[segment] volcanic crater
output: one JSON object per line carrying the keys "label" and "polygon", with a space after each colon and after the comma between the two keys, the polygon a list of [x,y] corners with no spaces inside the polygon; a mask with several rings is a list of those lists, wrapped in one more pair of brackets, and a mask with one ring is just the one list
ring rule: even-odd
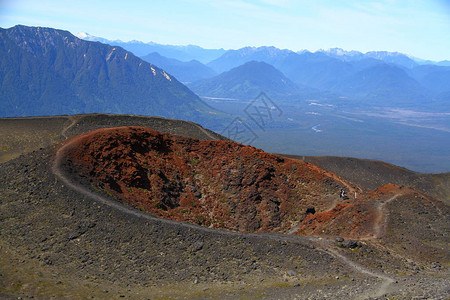
{"label": "volcanic crater", "polygon": [[99,188],[123,203],[140,209],[162,218],[192,223],[212,228],[224,229],[246,233],[253,232],[286,232],[299,223],[310,213],[326,211],[336,203],[340,189],[352,188],[350,184],[336,175],[309,163],[268,153],[253,147],[229,141],[215,140],[201,140],[175,135],[161,133],[145,127],[119,127],[97,130],[75,137],[65,142],[67,146],[64,152],[64,168],[77,174],[78,178],[89,181],[94,188]]}

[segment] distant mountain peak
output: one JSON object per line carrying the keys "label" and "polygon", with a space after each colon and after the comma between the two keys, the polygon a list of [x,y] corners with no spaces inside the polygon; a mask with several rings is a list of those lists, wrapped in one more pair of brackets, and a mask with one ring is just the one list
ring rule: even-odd
{"label": "distant mountain peak", "polygon": [[408,55],[398,52],[380,51],[369,51],[365,54],[374,57],[378,57],[395,56],[408,56]]}
{"label": "distant mountain peak", "polygon": [[294,53],[293,51],[285,49],[280,49],[273,46],[262,46],[258,47],[246,47],[235,50],[230,50],[226,52],[220,57],[208,63],[208,66],[215,70],[216,72],[220,73],[224,72],[241,65],[252,60],[259,61],[263,61],[269,64],[273,65],[275,61]]}
{"label": "distant mountain peak", "polygon": [[140,58],[150,63],[154,64],[167,71],[174,76],[179,80],[184,83],[191,82],[210,77],[212,77],[217,74],[211,69],[204,65],[199,61],[194,59],[186,62],[171,58],[166,57],[157,52],[153,52]]}
{"label": "distant mountain peak", "polygon": [[194,91],[203,96],[214,97],[221,97],[243,99],[252,99],[258,95],[263,90],[271,96],[286,95],[291,95],[298,92],[298,87],[281,72],[271,65],[265,62],[252,60],[212,78],[201,80],[189,85]]}
{"label": "distant mountain peak", "polygon": [[93,37],[93,36],[86,32],[80,32],[76,34],[75,35],[75,36],[81,39],[87,39]]}
{"label": "distant mountain peak", "polygon": [[106,44],[117,44],[124,43],[120,40],[114,40],[114,41],[92,35],[86,32],[80,32],[75,35],[75,36],[83,40],[87,41],[100,42]]}
{"label": "distant mountain peak", "polygon": [[348,51],[341,48],[337,48],[331,48],[327,50],[324,50],[322,49],[316,52],[321,52],[337,56],[358,56],[362,54],[361,52],[353,50]]}

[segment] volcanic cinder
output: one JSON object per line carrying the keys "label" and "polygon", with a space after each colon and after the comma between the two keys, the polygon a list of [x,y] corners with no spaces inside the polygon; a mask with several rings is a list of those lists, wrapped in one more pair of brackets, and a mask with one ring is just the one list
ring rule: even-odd
{"label": "volcanic cinder", "polygon": [[69,146],[65,152],[65,167],[85,178],[89,178],[95,186],[99,187],[122,202],[163,218],[193,223],[208,227],[225,229],[242,232],[285,232],[305,218],[308,210],[318,212],[327,210],[336,203],[340,189],[352,188],[351,185],[333,173],[325,171],[312,164],[267,153],[261,150],[234,142],[213,140],[205,141],[174,135],[160,133],[151,129],[142,127],[118,127],[120,128],[100,129],[68,140]]}

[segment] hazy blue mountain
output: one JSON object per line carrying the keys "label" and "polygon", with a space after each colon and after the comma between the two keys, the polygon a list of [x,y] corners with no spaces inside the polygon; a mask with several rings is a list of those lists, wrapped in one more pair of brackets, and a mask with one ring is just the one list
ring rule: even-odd
{"label": "hazy blue mountain", "polygon": [[450,61],[448,60],[443,60],[445,61],[440,61],[436,63],[436,65],[441,66],[449,66],[450,68]]}
{"label": "hazy blue mountain", "polygon": [[380,60],[384,61],[383,62],[395,64],[409,68],[412,68],[418,65],[415,61],[406,55],[398,52],[378,51],[370,51],[365,54],[365,57],[370,58],[374,58]]}
{"label": "hazy blue mountain", "polygon": [[411,57],[417,64],[418,65],[428,65],[445,66],[450,66],[450,61],[448,60],[441,61],[437,61],[427,60],[415,57]]}
{"label": "hazy blue mountain", "polygon": [[364,53],[356,51],[347,51],[337,48],[312,52],[304,50],[296,53],[289,50],[281,50],[274,47],[247,47],[236,50],[230,50],[217,59],[207,65],[216,70],[225,70],[245,63],[252,60],[265,62],[272,65],[297,85],[310,87],[320,91],[344,96],[364,105],[388,105],[411,106],[418,105],[422,107],[432,103],[437,107],[442,107],[445,101],[448,89],[449,76],[446,67],[436,65],[422,66],[406,55],[397,52],[375,51]]}
{"label": "hazy blue mountain", "polygon": [[436,93],[441,93],[450,91],[450,67],[433,65],[422,65],[412,69],[411,73],[413,77],[425,87],[432,91]]}
{"label": "hazy blue mountain", "polygon": [[296,54],[292,51],[288,50],[283,50],[273,47],[246,47],[236,50],[230,50],[223,54],[223,55],[207,64],[207,65],[218,73],[221,73],[251,61],[258,61],[265,62],[272,65],[276,65],[280,61],[290,54]]}
{"label": "hazy blue mountain", "polygon": [[404,69],[397,65],[384,63],[371,66],[342,79],[332,90],[348,96],[368,101],[375,101],[379,105],[389,105],[393,103],[399,105],[412,104],[425,101],[429,95],[427,91],[414,79],[410,77]]}
{"label": "hazy blue mountain", "polygon": [[103,43],[121,47],[133,53],[137,56],[144,56],[156,52],[166,57],[176,59],[182,61],[186,61],[197,60],[203,63],[206,63],[217,58],[227,51],[223,49],[207,49],[194,45],[164,45],[151,42],[146,43],[134,40],[133,41],[125,42],[118,40],[113,41],[98,37],[93,36],[86,33],[78,33],[77,36],[85,40],[92,41],[98,41]]}
{"label": "hazy blue mountain", "polygon": [[165,57],[156,52],[141,57],[142,59],[159,67],[163,69],[169,73],[174,76],[180,81],[184,83],[188,83],[196,81],[201,79],[213,77],[217,74],[210,68],[196,60],[192,60],[188,62],[184,62],[179,60],[174,59]]}
{"label": "hazy blue mountain", "polygon": [[82,40],[65,31],[49,28],[17,26],[8,29],[0,29],[0,82],[2,87],[0,91],[0,117],[67,114],[100,112],[149,115],[169,117],[202,122],[209,119],[211,108],[202,102],[194,93],[163,70],[142,60],[124,49],[96,42],[90,42]]}
{"label": "hazy blue mountain", "polygon": [[[395,64],[409,68],[412,68],[418,65],[415,61],[402,53],[382,51],[373,51],[364,53],[357,51],[348,51],[338,48],[334,48],[327,50],[320,50],[313,53],[306,50],[303,50],[296,53],[290,50],[283,50],[273,47],[247,47],[236,50],[230,50],[226,52],[218,58],[207,64],[217,72],[223,72],[252,60],[265,62],[274,66],[283,72],[289,77],[296,82],[301,82],[308,81],[302,74],[309,73],[311,67],[315,65],[323,71],[324,66],[331,64],[332,71],[338,71],[337,77],[340,77],[342,72],[341,68],[348,69],[346,62],[351,62],[358,69],[362,69],[357,64],[361,63],[363,64],[370,61],[375,65],[375,61]],[[309,69],[308,72],[299,70],[300,64]],[[316,78],[309,81],[315,82]],[[321,84],[315,84],[317,87]],[[294,61],[294,65],[290,64]]]}
{"label": "hazy blue mountain", "polygon": [[395,64],[389,64],[374,58],[363,58],[358,60],[346,61],[329,56],[323,52],[305,52],[301,54],[290,55],[278,65],[275,66],[296,83],[339,94],[362,103],[373,105],[383,105],[395,103],[397,105],[412,105],[419,102],[424,104],[426,97],[431,96],[426,89],[417,81],[409,75],[403,66]]}
{"label": "hazy blue mountain", "polygon": [[363,58],[363,59],[355,61],[350,61],[349,63],[352,67],[353,68],[353,72],[358,72],[371,67],[382,64],[386,64],[384,62],[373,58]]}
{"label": "hazy blue mountain", "polygon": [[[287,50],[282,50],[272,47],[264,47],[254,48],[248,47],[233,51],[229,51],[208,65],[217,69],[226,68],[253,58],[260,61],[269,62],[297,85],[310,87],[325,92],[337,93],[360,103],[375,105],[381,105],[395,103],[402,106],[417,102],[424,103],[426,97],[430,96],[427,90],[417,81],[404,70],[410,70],[403,65],[408,63],[406,56],[397,53],[379,52],[373,52],[368,55],[355,51],[347,52],[341,49],[333,49],[327,52],[323,51],[312,52],[304,51],[297,53]],[[196,92],[204,92],[208,90],[215,90],[202,84],[202,89],[197,85],[191,85]],[[233,92],[222,89],[220,93],[223,97],[232,97]],[[382,59],[389,60],[394,59],[403,60],[403,64],[386,63]],[[218,78],[214,78],[216,86]]]}
{"label": "hazy blue mountain", "polygon": [[319,89],[329,90],[342,78],[351,75],[353,71],[353,67],[350,63],[334,58],[328,56],[322,53],[318,52],[313,53],[309,52],[305,52],[301,54],[291,53],[282,60],[278,61],[274,66],[285,74],[285,75],[296,83]]}
{"label": "hazy blue mountain", "polygon": [[398,52],[378,51],[371,51],[364,54],[364,53],[357,51],[347,51],[340,48],[333,48],[326,50],[321,50],[317,51],[325,54],[331,57],[346,61],[357,61],[367,59],[375,59],[387,63],[391,63],[410,68],[417,66],[418,64],[415,60],[404,54]]}
{"label": "hazy blue mountain", "polygon": [[[341,49],[335,48],[331,52],[319,51],[313,53],[308,51],[304,51],[296,53],[289,50],[281,50],[274,47],[248,47],[237,50],[231,50],[227,52],[219,58],[207,65],[216,70],[227,70],[230,68],[241,65],[252,60],[265,62],[272,65],[285,74],[290,79],[298,84],[325,90],[334,90],[335,86],[341,82],[342,78],[346,78],[366,68],[383,63],[383,61],[377,59],[366,57],[362,53],[354,51],[350,52],[346,52]],[[341,59],[344,54],[353,59]]]}
{"label": "hazy blue mountain", "polygon": [[188,86],[199,95],[203,96],[214,97],[234,98],[241,99],[253,99],[260,93],[264,91],[270,96],[291,95],[299,92],[300,90],[295,84],[274,67],[264,62],[251,61],[244,64],[229,71],[222,73],[215,77],[198,81]]}

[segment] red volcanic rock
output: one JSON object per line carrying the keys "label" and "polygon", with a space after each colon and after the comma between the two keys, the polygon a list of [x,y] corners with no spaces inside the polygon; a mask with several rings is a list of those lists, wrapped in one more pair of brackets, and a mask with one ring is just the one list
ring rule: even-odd
{"label": "red volcanic rock", "polygon": [[120,201],[164,218],[194,223],[214,228],[220,228],[243,232],[251,232],[286,231],[305,217],[306,208],[314,207],[316,211],[321,212],[338,197],[339,190],[348,184],[337,176],[308,163],[266,153],[258,149],[233,142],[216,140],[202,141],[190,138],[160,133],[150,129],[141,127],[123,127],[97,130],[73,139],[66,155],[74,170],[84,177],[89,177],[93,182]]}
{"label": "red volcanic rock", "polygon": [[383,233],[381,229],[385,226],[386,204],[404,194],[415,192],[410,189],[402,186],[391,184],[386,184],[351,203],[339,203],[331,210],[307,216],[302,222],[295,234],[310,235],[324,234],[329,235],[337,235],[350,238],[367,238],[380,237]]}
{"label": "red volcanic rock", "polygon": [[376,210],[373,201],[362,200],[352,203],[338,203],[334,208],[329,211],[318,213],[313,215],[309,215],[302,221],[296,234],[305,235],[317,235],[321,234],[330,235],[337,235],[349,238],[359,238],[373,235],[373,225],[376,215]]}

